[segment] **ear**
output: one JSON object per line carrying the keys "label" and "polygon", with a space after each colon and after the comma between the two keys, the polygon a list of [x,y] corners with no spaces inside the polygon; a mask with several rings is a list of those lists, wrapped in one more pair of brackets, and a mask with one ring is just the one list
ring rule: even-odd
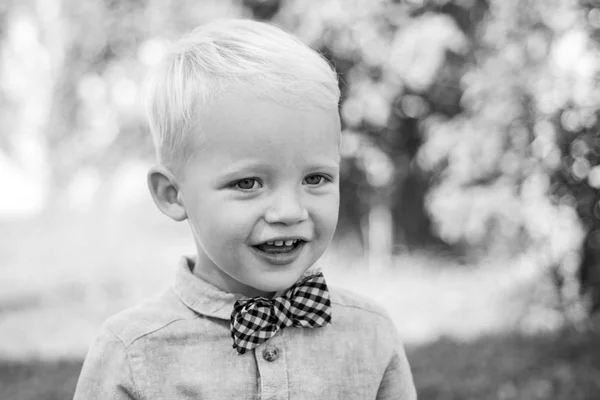
{"label": "ear", "polygon": [[148,172],[147,179],[149,189],[155,203],[161,212],[176,221],[182,221],[188,218],[184,206],[181,194],[174,176],[167,168],[161,165],[153,166]]}

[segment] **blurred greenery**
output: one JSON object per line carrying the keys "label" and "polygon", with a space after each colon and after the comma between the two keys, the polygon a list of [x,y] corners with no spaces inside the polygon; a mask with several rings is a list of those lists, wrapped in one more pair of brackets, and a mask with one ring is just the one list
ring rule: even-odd
{"label": "blurred greenery", "polygon": [[[342,94],[343,146],[340,224],[332,251],[333,279],[385,301],[412,346],[416,378],[424,399],[540,398],[592,399],[597,391],[598,354],[586,351],[597,343],[590,314],[600,306],[600,180],[599,89],[600,0],[146,0],[2,0],[0,9],[0,178],[4,182],[0,205],[0,358],[0,391],[37,399],[44,386],[58,399],[71,390],[80,357],[102,318],[158,290],[171,272],[160,268],[189,247],[186,231],[159,219],[145,192],[145,172],[154,157],[141,103],[143,75],[160,58],[169,42],[201,23],[221,17],[246,17],[271,21],[291,31],[324,54],[339,72]],[[581,330],[552,335],[569,324]],[[74,342],[63,338],[65,330],[77,333]],[[439,339],[447,333],[458,341]]]}
{"label": "blurred greenery", "polygon": [[137,201],[134,194],[125,192],[127,171],[152,162],[153,154],[140,99],[143,73],[159,59],[169,41],[199,24],[222,16],[239,16],[270,20],[293,32],[327,56],[339,71],[343,93],[341,106],[344,128],[341,219],[336,239],[360,255],[382,255],[370,261],[384,263],[391,255],[407,249],[428,248],[447,251],[471,259],[521,254],[536,260],[542,270],[555,274],[565,308],[576,319],[600,303],[596,288],[600,279],[597,255],[600,251],[599,215],[600,155],[597,114],[600,102],[596,85],[600,12],[595,1],[413,0],[400,1],[332,0],[318,2],[289,0],[189,1],[28,0],[3,2],[0,8],[2,53],[1,139],[3,176],[20,184],[21,192],[2,201],[3,215],[29,214],[62,206],[85,207],[117,197],[121,203]]}

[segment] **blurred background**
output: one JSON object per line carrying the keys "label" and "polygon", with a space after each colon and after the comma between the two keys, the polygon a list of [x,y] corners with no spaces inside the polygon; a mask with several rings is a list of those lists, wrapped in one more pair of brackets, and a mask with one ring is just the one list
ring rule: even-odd
{"label": "blurred background", "polygon": [[599,132],[600,0],[123,0],[0,0],[0,347],[0,398],[5,399],[70,399],[86,350],[104,318],[155,294],[170,284],[178,257],[194,251],[187,226],[170,221],[156,210],[146,190],[145,175],[154,157],[141,99],[144,73],[161,58],[170,42],[198,25],[220,17],[242,17],[273,21],[323,53],[339,72],[342,95],[343,142],[342,199],[339,228],[330,251],[320,260],[331,282],[375,298],[392,313],[406,344],[421,399],[600,399],[600,341],[596,311],[600,306],[600,139]]}

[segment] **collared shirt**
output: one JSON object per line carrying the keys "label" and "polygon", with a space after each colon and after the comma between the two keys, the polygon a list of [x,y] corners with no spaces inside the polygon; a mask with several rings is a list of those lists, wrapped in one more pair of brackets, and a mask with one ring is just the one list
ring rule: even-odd
{"label": "collared shirt", "polygon": [[216,399],[262,399],[359,400],[378,399],[415,400],[416,393],[409,365],[395,326],[384,311],[367,300],[351,293],[330,288],[332,308],[332,323],[320,328],[285,328],[252,351],[240,355],[233,349],[229,321],[234,302],[244,296],[224,292],[192,274],[193,260],[183,258],[179,265],[174,286],[154,300],[118,314],[105,321],[98,337],[88,353],[79,378],[75,395],[75,400],[108,399]]}

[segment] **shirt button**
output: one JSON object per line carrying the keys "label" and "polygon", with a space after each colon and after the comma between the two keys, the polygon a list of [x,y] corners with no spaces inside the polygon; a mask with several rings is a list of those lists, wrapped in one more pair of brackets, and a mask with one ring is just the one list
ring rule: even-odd
{"label": "shirt button", "polygon": [[263,357],[266,361],[271,362],[275,361],[278,357],[278,350],[275,348],[268,348],[263,351]]}

